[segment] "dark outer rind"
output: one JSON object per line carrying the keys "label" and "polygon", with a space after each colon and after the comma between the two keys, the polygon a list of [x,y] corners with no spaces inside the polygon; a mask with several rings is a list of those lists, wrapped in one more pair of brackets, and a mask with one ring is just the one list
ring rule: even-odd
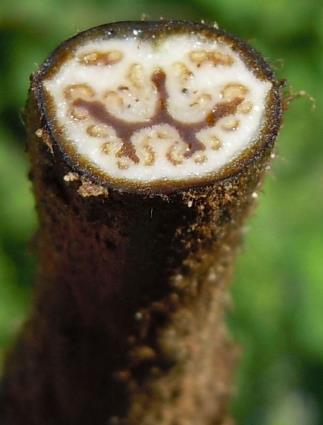
{"label": "dark outer rind", "polygon": [[6,411],[5,425],[225,425],[228,417],[228,406],[232,391],[232,379],[235,351],[226,334],[223,316],[228,303],[227,285],[230,279],[236,251],[243,232],[243,225],[254,203],[253,192],[259,190],[270,156],[274,137],[239,172],[203,185],[167,192],[153,188],[143,192],[126,188],[101,188],[81,174],[75,181],[66,181],[63,177],[74,170],[80,171],[80,167],[72,168],[48,132],[33,84],[26,114],[28,149],[32,164],[31,172],[41,226],[38,238],[39,269],[33,313],[7,363],[3,389]]}
{"label": "dark outer rind", "polygon": [[[136,22],[119,22],[96,27],[78,34],[60,45],[49,57],[31,78],[31,91],[36,100],[36,104],[42,116],[41,126],[49,137],[55,153],[60,154],[73,171],[77,172],[94,182],[107,188],[117,188],[124,191],[134,191],[151,193],[168,193],[189,187],[199,188],[228,177],[239,174],[245,167],[249,167],[253,161],[258,161],[259,156],[266,155],[266,151],[271,150],[280,128],[282,116],[282,82],[276,79],[271,69],[258,52],[242,40],[220,29],[203,24],[179,21],[163,21],[151,22],[140,21]],[[251,71],[260,79],[272,82],[272,87],[267,97],[267,101],[264,122],[257,139],[236,158],[216,172],[197,178],[188,178],[184,180],[160,180],[149,182],[137,182],[126,179],[117,179],[107,175],[101,170],[76,152],[75,148],[70,143],[66,143],[55,128],[55,123],[51,122],[49,117],[51,113],[51,100],[49,95],[44,91],[42,81],[53,75],[72,53],[74,49],[82,43],[97,37],[103,38],[124,37],[131,36],[133,29],[142,29],[141,38],[150,40],[154,34],[156,41],[171,34],[186,33],[192,32],[208,38],[214,38],[227,44],[240,55]]]}
{"label": "dark outer rind", "polygon": [[239,244],[243,223],[253,203],[252,191],[258,190],[271,151],[236,175],[203,188],[176,192],[162,196],[158,194],[129,193],[111,189],[99,196],[82,197],[78,191],[81,181],[67,182],[63,179],[69,168],[34,132],[40,125],[37,108],[30,102],[27,115],[28,149],[32,162],[32,177],[41,224],[38,243],[40,266],[33,314],[7,364],[4,386],[7,411],[6,425],[100,425],[117,416],[121,425],[202,425],[225,424],[232,387],[231,381],[235,352],[225,333],[223,314],[227,301],[226,287],[230,277],[236,249]]}

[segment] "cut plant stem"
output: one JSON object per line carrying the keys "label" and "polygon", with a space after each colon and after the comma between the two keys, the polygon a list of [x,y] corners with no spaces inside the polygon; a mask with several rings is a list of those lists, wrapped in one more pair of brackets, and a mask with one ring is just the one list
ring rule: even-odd
{"label": "cut plant stem", "polygon": [[185,22],[156,22],[127,22],[104,25],[81,33],[60,45],[32,77],[26,116],[31,172],[40,220],[38,249],[39,269],[33,312],[15,348],[8,358],[4,386],[7,425],[101,425],[106,424],[157,425],[189,425],[226,424],[229,419],[227,408],[232,390],[231,382],[236,349],[227,336],[223,314],[228,303],[227,286],[246,217],[249,213],[269,160],[281,120],[282,101],[281,86],[261,56],[241,40],[211,26]]}

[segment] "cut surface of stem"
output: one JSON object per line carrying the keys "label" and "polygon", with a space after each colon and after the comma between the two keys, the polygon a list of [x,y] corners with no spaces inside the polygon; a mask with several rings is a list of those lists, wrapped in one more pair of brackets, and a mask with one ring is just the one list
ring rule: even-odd
{"label": "cut surface of stem", "polygon": [[260,55],[239,39],[211,26],[179,21],[123,22],[104,25],[81,33],[59,46],[32,77],[26,113],[28,148],[32,166],[31,174],[40,222],[38,241],[39,266],[33,311],[7,362],[1,395],[5,425],[227,425],[231,423],[228,407],[232,392],[232,377],[237,351],[227,334],[224,316],[230,302],[227,288],[244,227],[268,166],[281,121],[282,105],[281,85]]}
{"label": "cut surface of stem", "polygon": [[100,32],[75,44],[69,54],[56,64],[55,69],[49,68],[41,77],[41,87],[45,100],[43,105],[54,137],[81,162],[87,162],[108,180],[133,185],[151,185],[157,182],[196,181],[214,177],[216,173],[238,158],[240,154],[257,141],[268,118],[268,101],[273,85],[270,76],[259,72],[259,68],[253,69],[243,56],[243,51],[237,50],[230,39],[226,39],[215,32],[192,31],[184,28],[170,28],[167,33],[155,31],[148,38],[142,23],[125,32]]}

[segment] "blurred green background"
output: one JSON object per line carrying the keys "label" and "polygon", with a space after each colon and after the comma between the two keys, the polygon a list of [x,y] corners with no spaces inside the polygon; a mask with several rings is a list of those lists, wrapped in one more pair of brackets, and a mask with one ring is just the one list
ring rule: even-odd
{"label": "blurred green background", "polygon": [[27,178],[28,168],[24,151],[25,136],[21,115],[26,96],[29,75],[60,41],[87,27],[117,20],[138,19],[144,14],[153,20],[160,17],[212,21],[217,20],[219,25],[249,41],[262,52],[275,69],[280,78],[285,78],[294,90],[305,90],[316,98],[316,111],[311,110],[311,102],[304,98],[291,104],[277,145],[277,157],[260,198],[259,207],[248,224],[248,230],[232,288],[235,304],[229,318],[232,332],[243,347],[243,355],[237,379],[238,393],[231,407],[239,424],[248,425],[323,425],[323,175],[323,121],[322,117],[323,95],[323,3],[319,0],[269,0],[261,2],[254,0],[112,0],[21,0],[17,2],[1,0],[0,7],[0,277],[0,371],[5,352],[26,315],[30,306],[31,284],[35,268],[35,261],[32,256],[32,236],[36,228],[33,198]]}

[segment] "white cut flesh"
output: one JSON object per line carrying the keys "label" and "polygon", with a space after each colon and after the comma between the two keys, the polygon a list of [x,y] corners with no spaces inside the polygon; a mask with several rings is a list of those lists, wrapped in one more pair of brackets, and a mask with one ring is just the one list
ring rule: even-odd
{"label": "white cut flesh", "polygon": [[[163,180],[167,181],[203,178],[207,175],[214,174],[240,154],[257,139],[264,121],[266,98],[272,84],[256,77],[237,53],[221,41],[210,41],[197,35],[172,35],[158,42],[143,41],[135,36],[124,39],[96,40],[76,48],[72,57],[68,59],[52,77],[44,81],[44,86],[53,99],[55,106],[52,119],[58,127],[62,128],[65,142],[71,144],[79,156],[84,158],[108,178],[143,183]],[[114,127],[97,119],[85,108],[72,106],[77,97],[90,102],[99,101],[110,115],[126,123],[141,123],[130,135],[127,143],[131,143],[138,160],[134,160],[122,154],[123,141]],[[167,97],[166,104],[168,115],[174,119],[174,124],[161,121],[151,123],[159,104],[159,93],[152,79],[155,72],[164,72]],[[216,108],[219,103],[227,102],[238,97],[240,102],[233,114],[223,117],[213,124],[208,124],[207,118]],[[176,122],[191,125],[194,137],[206,147],[188,156],[189,146],[176,127]],[[198,123],[205,123],[195,131],[193,126]]]}

